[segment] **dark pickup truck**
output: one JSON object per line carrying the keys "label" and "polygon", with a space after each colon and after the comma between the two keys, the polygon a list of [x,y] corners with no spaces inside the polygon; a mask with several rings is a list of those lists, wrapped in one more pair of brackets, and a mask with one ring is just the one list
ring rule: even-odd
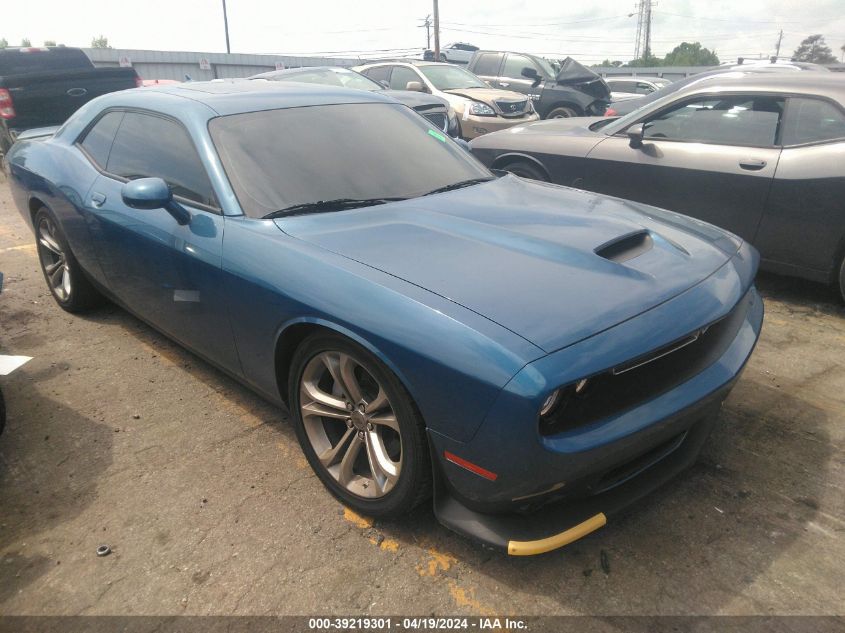
{"label": "dark pickup truck", "polygon": [[535,109],[542,118],[565,118],[579,116],[602,116],[610,102],[610,91],[605,81],[597,74],[570,58],[563,60],[558,71],[545,59],[530,54],[492,51],[477,51],[466,68],[495,88],[500,88],[524,93],[531,98]]}
{"label": "dark pickup truck", "polygon": [[28,129],[61,125],[72,114],[85,103],[100,95],[141,85],[140,79],[133,68],[96,68],[81,49],[66,47],[54,47],[34,48],[0,48],[0,154],[5,154],[19,133]]}

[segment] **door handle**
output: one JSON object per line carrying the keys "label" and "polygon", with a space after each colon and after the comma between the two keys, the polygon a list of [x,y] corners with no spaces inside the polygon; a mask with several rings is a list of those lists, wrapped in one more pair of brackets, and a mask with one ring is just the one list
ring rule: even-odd
{"label": "door handle", "polygon": [[739,162],[739,167],[746,170],[755,171],[759,170],[765,167],[767,163],[765,160],[755,159],[744,159]]}
{"label": "door handle", "polygon": [[91,201],[92,205],[96,208],[100,208],[106,201],[106,195],[98,192],[94,192],[91,197]]}
{"label": "door handle", "polygon": [[502,88],[506,88],[511,84],[508,82],[502,82],[500,81],[499,83]]}

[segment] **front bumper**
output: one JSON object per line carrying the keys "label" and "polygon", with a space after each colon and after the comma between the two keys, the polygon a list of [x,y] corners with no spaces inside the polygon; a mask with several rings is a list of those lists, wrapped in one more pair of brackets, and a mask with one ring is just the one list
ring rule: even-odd
{"label": "front bumper", "polygon": [[488,514],[471,509],[459,501],[441,480],[435,488],[434,509],[440,523],[458,533],[514,556],[536,555],[562,547],[591,533],[693,464],[716,421],[721,404],[732,386],[733,382],[667,421],[668,425],[683,429],[667,444],[656,447],[654,455],[640,456],[642,466],[619,484],[599,494],[547,505],[530,514],[514,513]]}
{"label": "front bumper", "polygon": [[[694,461],[712,427],[720,406],[752,353],[762,327],[763,304],[750,282],[756,269],[756,255],[744,246],[734,261],[688,292],[614,328],[532,363],[507,386],[472,440],[460,443],[430,430],[438,481],[435,497],[435,512],[441,522],[453,530],[514,554],[549,551],[602,526],[603,522],[677,474]],[[536,420],[537,402],[527,396],[538,381],[547,380],[546,386],[561,385],[624,361],[625,348],[654,349],[708,323],[736,318],[729,337],[702,369],[674,386],[604,418],[550,435],[540,435]],[[444,457],[447,452],[484,469],[485,477]]]}
{"label": "front bumper", "polygon": [[461,135],[464,139],[469,140],[488,133],[510,128],[517,125],[531,123],[540,119],[539,115],[535,112],[519,117],[485,116],[478,116],[465,113],[460,118]]}

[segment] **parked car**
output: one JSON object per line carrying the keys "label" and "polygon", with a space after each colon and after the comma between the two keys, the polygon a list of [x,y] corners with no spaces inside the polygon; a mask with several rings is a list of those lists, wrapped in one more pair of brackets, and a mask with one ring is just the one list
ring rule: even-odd
{"label": "parked car", "polygon": [[440,61],[454,63],[467,64],[472,58],[474,53],[480,49],[478,47],[467,43],[458,42],[441,47],[440,52]]}
{"label": "parked car", "polygon": [[325,66],[323,67],[311,67],[273,71],[254,75],[249,79],[276,81],[290,81],[311,83],[371,91],[380,91],[404,104],[426,118],[439,129],[453,136],[458,136],[460,131],[456,113],[445,99],[418,91],[409,91],[403,86],[399,89],[389,89],[353,70],[341,67]]}
{"label": "parked car", "polygon": [[493,131],[504,129],[523,123],[535,121],[539,119],[529,99],[522,94],[493,88],[465,69],[450,64],[435,62],[386,62],[363,65],[355,69],[371,79],[393,89],[402,89],[429,93],[446,99],[455,111],[459,121],[460,137],[468,139]]}
{"label": "parked car", "polygon": [[139,86],[141,81],[133,68],[96,68],[81,49],[68,47],[37,47],[0,49],[0,154],[6,153],[20,132],[28,129],[60,125],[77,109],[92,99],[102,94]]}
{"label": "parked car", "polygon": [[657,77],[633,77],[620,76],[616,77],[607,77],[605,80],[611,92],[611,98],[614,102],[644,96],[652,93],[671,84],[670,80]]}
{"label": "parked car", "polygon": [[516,91],[529,96],[541,118],[565,118],[581,116],[595,116],[603,114],[610,101],[610,90],[604,80],[591,70],[570,58],[563,60],[560,70],[556,71],[548,61],[540,57],[523,53],[484,51],[478,51],[466,68],[494,87]]}
{"label": "parked car", "polygon": [[597,119],[534,124],[509,135],[492,135],[472,142],[473,152],[487,165],[527,176],[672,209],[731,231],[760,249],[764,269],[820,282],[836,282],[845,298],[845,160],[845,78],[835,74],[734,72],[703,78],[618,120]]}
{"label": "parked car", "polygon": [[59,307],[80,312],[105,295],[291,412],[292,423],[307,459],[328,490],[354,511],[376,517],[400,516],[433,494],[436,515],[450,528],[518,556],[549,551],[591,531],[693,462],[759,336],[764,306],[753,285],[758,256],[750,246],[719,229],[642,205],[505,176],[497,179],[464,149],[402,105],[377,93],[310,85],[244,81],[187,84],[111,94],[86,105],[50,140],[18,142],[9,155],[13,196],[23,217],[34,229],[44,277]]}

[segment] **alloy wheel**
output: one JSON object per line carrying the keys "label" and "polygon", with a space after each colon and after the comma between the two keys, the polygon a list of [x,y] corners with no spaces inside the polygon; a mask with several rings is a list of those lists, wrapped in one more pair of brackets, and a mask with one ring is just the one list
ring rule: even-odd
{"label": "alloy wheel", "polygon": [[370,499],[383,497],[391,491],[399,480],[402,466],[402,446],[400,428],[395,411],[382,385],[352,355],[337,351],[324,351],[311,358],[306,365],[300,379],[300,409],[306,435],[320,463],[333,478],[351,494]]}
{"label": "alloy wheel", "polygon": [[43,217],[39,223],[38,228],[38,250],[40,262],[51,290],[59,301],[65,302],[69,299],[72,290],[70,270],[66,255],[57,237],[57,228],[54,222],[48,217]]}

